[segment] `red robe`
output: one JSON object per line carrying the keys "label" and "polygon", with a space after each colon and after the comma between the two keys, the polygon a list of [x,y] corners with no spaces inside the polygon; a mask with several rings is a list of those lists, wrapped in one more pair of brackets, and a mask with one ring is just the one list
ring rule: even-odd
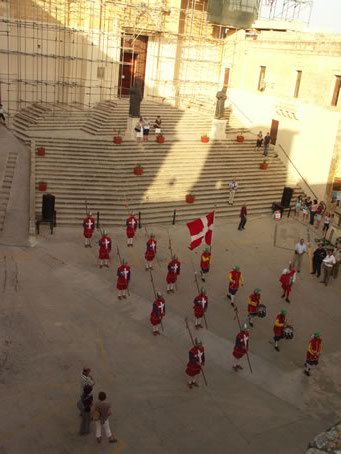
{"label": "red robe", "polygon": [[129,284],[131,272],[130,271],[130,266],[126,265],[120,265],[117,270],[117,286],[116,286],[118,290],[126,290]]}
{"label": "red robe", "polygon": [[150,317],[150,321],[153,326],[155,326],[161,323],[162,319],[165,315],[165,302],[164,298],[161,297],[156,299],[153,304],[152,311]]}
{"label": "red robe", "polygon": [[146,246],[145,259],[147,261],[153,261],[154,257],[155,258],[157,246],[157,241],[154,239],[149,239],[147,242]]}
{"label": "red robe", "polygon": [[243,330],[238,333],[236,337],[235,344],[233,352],[233,356],[237,359],[239,359],[245,355],[248,350],[249,340],[249,333],[247,330]]}
{"label": "red robe", "polygon": [[209,252],[204,251],[201,256],[201,257],[200,265],[202,272],[206,273],[209,271],[210,267],[211,253]]}
{"label": "red robe", "polygon": [[204,348],[203,346],[199,347],[193,346],[189,351],[189,361],[186,368],[186,374],[192,377],[196,375],[200,374],[202,365],[206,364],[205,363],[205,359]]}
{"label": "red robe", "polygon": [[232,289],[232,293],[237,291],[239,288],[240,284],[244,283],[241,275],[241,272],[236,270],[232,270],[229,274],[229,288],[230,292]]}
{"label": "red robe", "polygon": [[95,228],[95,219],[92,217],[86,217],[83,221],[83,230],[84,228],[83,234],[86,239],[91,239]]}
{"label": "red robe", "polygon": [[207,310],[208,306],[208,299],[206,295],[200,293],[196,298],[195,296],[193,310],[194,308],[194,314],[196,318],[202,318]]}
{"label": "red robe", "polygon": [[286,316],[283,314],[278,314],[276,318],[273,330],[274,332],[274,336],[277,337],[281,338],[283,335],[283,331],[286,324]]}
{"label": "red robe", "polygon": [[317,365],[319,361],[319,357],[321,352],[322,346],[322,339],[319,337],[315,337],[315,336],[310,339],[308,346],[306,358],[307,363]]}
{"label": "red robe", "polygon": [[296,272],[295,270],[292,270],[288,272],[290,273],[285,274],[283,273],[280,278],[279,280],[280,280],[283,291],[290,290],[292,290],[291,289],[293,282],[293,277]]}
{"label": "red robe", "polygon": [[133,216],[129,216],[126,222],[126,232],[127,238],[134,238],[137,227],[137,221],[135,217]]}
{"label": "red robe", "polygon": [[177,280],[177,278],[180,273],[180,269],[181,265],[179,261],[177,260],[172,260],[168,265],[168,271],[166,279],[167,283],[168,284],[172,284],[176,282]]}
{"label": "red robe", "polygon": [[111,238],[108,236],[103,236],[99,241],[99,259],[104,260],[108,260],[111,249]]}
{"label": "red robe", "polygon": [[259,306],[260,302],[260,295],[261,294],[253,292],[249,297],[248,306],[248,313],[251,314],[256,314],[257,312],[257,307]]}

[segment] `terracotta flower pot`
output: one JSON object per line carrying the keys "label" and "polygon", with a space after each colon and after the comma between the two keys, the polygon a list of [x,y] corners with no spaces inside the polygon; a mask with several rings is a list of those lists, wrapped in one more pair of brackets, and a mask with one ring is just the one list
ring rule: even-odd
{"label": "terracotta flower pot", "polygon": [[209,141],[209,137],[207,136],[201,136],[201,142],[206,143],[210,142]]}
{"label": "terracotta flower pot", "polygon": [[268,163],[263,163],[265,162],[261,163],[260,164],[260,169],[265,170],[268,168]]}
{"label": "terracotta flower pot", "polygon": [[45,148],[43,147],[38,147],[37,150],[37,155],[41,157],[45,156]]}
{"label": "terracotta flower pot", "polygon": [[116,144],[121,144],[122,142],[122,138],[119,136],[114,136],[113,138],[113,142]]}
{"label": "terracotta flower pot", "polygon": [[144,169],[141,167],[135,167],[134,170],[134,174],[139,176],[143,174]]}
{"label": "terracotta flower pot", "polygon": [[193,195],[189,194],[187,194],[185,199],[186,201],[186,203],[194,203],[195,199],[195,197]]}
{"label": "terracotta flower pot", "polygon": [[242,135],[237,135],[236,139],[237,141],[238,142],[242,142],[240,143],[244,142],[244,136]]}
{"label": "terracotta flower pot", "polygon": [[47,183],[45,182],[39,182],[38,185],[38,190],[41,192],[45,192],[47,189]]}
{"label": "terracotta flower pot", "polygon": [[160,143],[161,144],[165,142],[165,137],[163,135],[160,135],[156,136],[156,142]]}

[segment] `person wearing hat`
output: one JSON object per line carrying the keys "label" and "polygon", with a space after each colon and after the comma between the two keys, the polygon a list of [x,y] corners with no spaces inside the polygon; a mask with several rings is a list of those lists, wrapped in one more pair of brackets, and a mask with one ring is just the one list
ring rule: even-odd
{"label": "person wearing hat", "polygon": [[229,286],[227,296],[231,301],[232,306],[234,306],[234,299],[237,292],[240,286],[244,284],[242,275],[240,271],[240,267],[237,265],[233,267],[233,269],[229,272],[228,276],[229,282]]}
{"label": "person wearing hat", "polygon": [[129,217],[127,218],[126,223],[127,247],[133,247],[133,241],[137,228],[137,220],[134,215],[134,212],[131,212]]}
{"label": "person wearing hat", "polygon": [[290,304],[289,296],[291,292],[293,283],[295,282],[296,274],[296,270],[290,263],[289,265],[289,269],[284,269],[281,276],[280,277],[279,281],[281,282],[281,286],[283,291],[281,298],[285,298],[286,302]]}
{"label": "person wearing hat", "polygon": [[195,321],[195,327],[196,329],[203,328],[203,327],[201,323],[202,318],[206,312],[208,307],[208,298],[206,294],[206,290],[203,288],[201,288],[200,292],[195,298],[193,304],[194,313]]}
{"label": "person wearing hat", "polygon": [[108,268],[109,267],[109,263],[108,263],[110,256],[111,249],[112,243],[111,239],[108,235],[106,231],[104,229],[102,236],[99,241],[99,267],[101,268],[104,266]]}
{"label": "person wearing hat", "polygon": [[253,318],[258,315],[257,314],[257,309],[258,307],[261,303],[261,289],[257,288],[256,288],[253,293],[249,296],[248,301],[248,322],[251,327],[253,327]]}
{"label": "person wearing hat", "polygon": [[249,345],[249,336],[248,325],[245,323],[242,328],[240,332],[236,335],[235,344],[233,351],[234,363],[233,367],[234,371],[238,372],[239,368],[241,371],[243,368],[239,363],[240,359],[247,353]]}
{"label": "person wearing hat", "polygon": [[201,341],[197,338],[195,338],[193,347],[189,351],[189,360],[185,371],[189,378],[188,381],[188,386],[191,390],[194,385],[195,387],[199,386],[197,382],[195,377],[200,374],[202,368],[205,364],[205,358],[204,347]]}
{"label": "person wearing hat", "polygon": [[156,239],[154,234],[150,234],[150,238],[148,240],[146,244],[145,261],[145,267],[147,272],[149,269],[153,270],[152,263],[156,255],[157,243]]}
{"label": "person wearing hat", "polygon": [[277,315],[274,326],[273,330],[274,332],[274,346],[275,350],[279,352],[280,350],[278,345],[279,341],[283,338],[283,331],[286,325],[286,317],[287,311],[285,310],[281,310],[279,314]]}
{"label": "person wearing hat", "polygon": [[317,277],[320,277],[321,271],[321,266],[323,261],[327,254],[327,253],[322,243],[319,243],[318,246],[313,253],[312,266],[312,270],[311,274],[314,275],[316,274]]}
{"label": "person wearing hat", "polygon": [[318,364],[322,348],[322,340],[320,334],[320,332],[315,332],[309,341],[307,350],[305,366],[304,373],[308,376],[310,376],[310,371],[312,366],[317,366]]}
{"label": "person wearing hat", "polygon": [[323,259],[323,280],[320,282],[323,283],[327,286],[334,267],[336,263],[336,260],[333,254],[333,250],[328,248],[327,252],[327,256]]}
{"label": "person wearing hat", "polygon": [[200,272],[202,281],[205,282],[205,274],[209,273],[211,257],[211,253],[209,248],[205,248],[201,255],[200,266],[201,270]]}
{"label": "person wearing hat", "polygon": [[165,315],[165,300],[161,292],[157,292],[156,296],[156,300],[153,302],[152,311],[150,317],[150,321],[152,325],[152,331],[154,336],[155,336],[160,334],[159,329],[159,325],[161,324],[162,320]]}
{"label": "person wearing hat", "polygon": [[117,281],[118,299],[125,298],[126,298],[126,295],[130,280],[131,274],[130,267],[127,263],[125,259],[122,259],[122,264],[118,267],[117,272]]}
{"label": "person wearing hat", "polygon": [[166,279],[167,285],[167,293],[174,292],[176,281],[177,283],[177,278],[180,274],[181,266],[181,264],[176,255],[173,255],[172,259],[168,264],[168,271]]}
{"label": "person wearing hat", "polygon": [[83,233],[85,241],[85,247],[92,247],[91,242],[93,234],[95,227],[95,220],[92,216],[92,213],[88,213],[84,220],[83,221]]}

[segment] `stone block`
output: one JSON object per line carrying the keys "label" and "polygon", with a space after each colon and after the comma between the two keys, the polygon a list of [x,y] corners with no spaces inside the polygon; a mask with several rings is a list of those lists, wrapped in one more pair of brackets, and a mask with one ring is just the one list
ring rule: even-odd
{"label": "stone block", "polygon": [[211,139],[222,140],[226,138],[226,132],[225,134],[227,120],[213,119],[211,128],[209,136]]}

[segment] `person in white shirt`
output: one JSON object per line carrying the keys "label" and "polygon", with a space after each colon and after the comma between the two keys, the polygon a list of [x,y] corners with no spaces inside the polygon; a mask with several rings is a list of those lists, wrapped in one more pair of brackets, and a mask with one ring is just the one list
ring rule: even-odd
{"label": "person in white shirt", "polygon": [[324,259],[322,263],[323,263],[323,270],[324,274],[323,275],[323,280],[320,282],[323,283],[327,286],[334,267],[336,263],[336,260],[332,250],[329,249],[327,252],[327,256]]}
{"label": "person in white shirt", "polygon": [[[292,266],[295,267],[296,267],[298,273],[300,273],[300,269],[301,269],[303,255],[307,252],[307,247],[305,243],[304,244],[304,239],[300,239],[300,241],[295,245],[294,258],[293,256]],[[297,268],[296,266],[297,263]]]}
{"label": "person in white shirt", "polygon": [[229,199],[228,203],[229,205],[233,205],[235,194],[238,188],[238,183],[233,179],[229,184]]}

